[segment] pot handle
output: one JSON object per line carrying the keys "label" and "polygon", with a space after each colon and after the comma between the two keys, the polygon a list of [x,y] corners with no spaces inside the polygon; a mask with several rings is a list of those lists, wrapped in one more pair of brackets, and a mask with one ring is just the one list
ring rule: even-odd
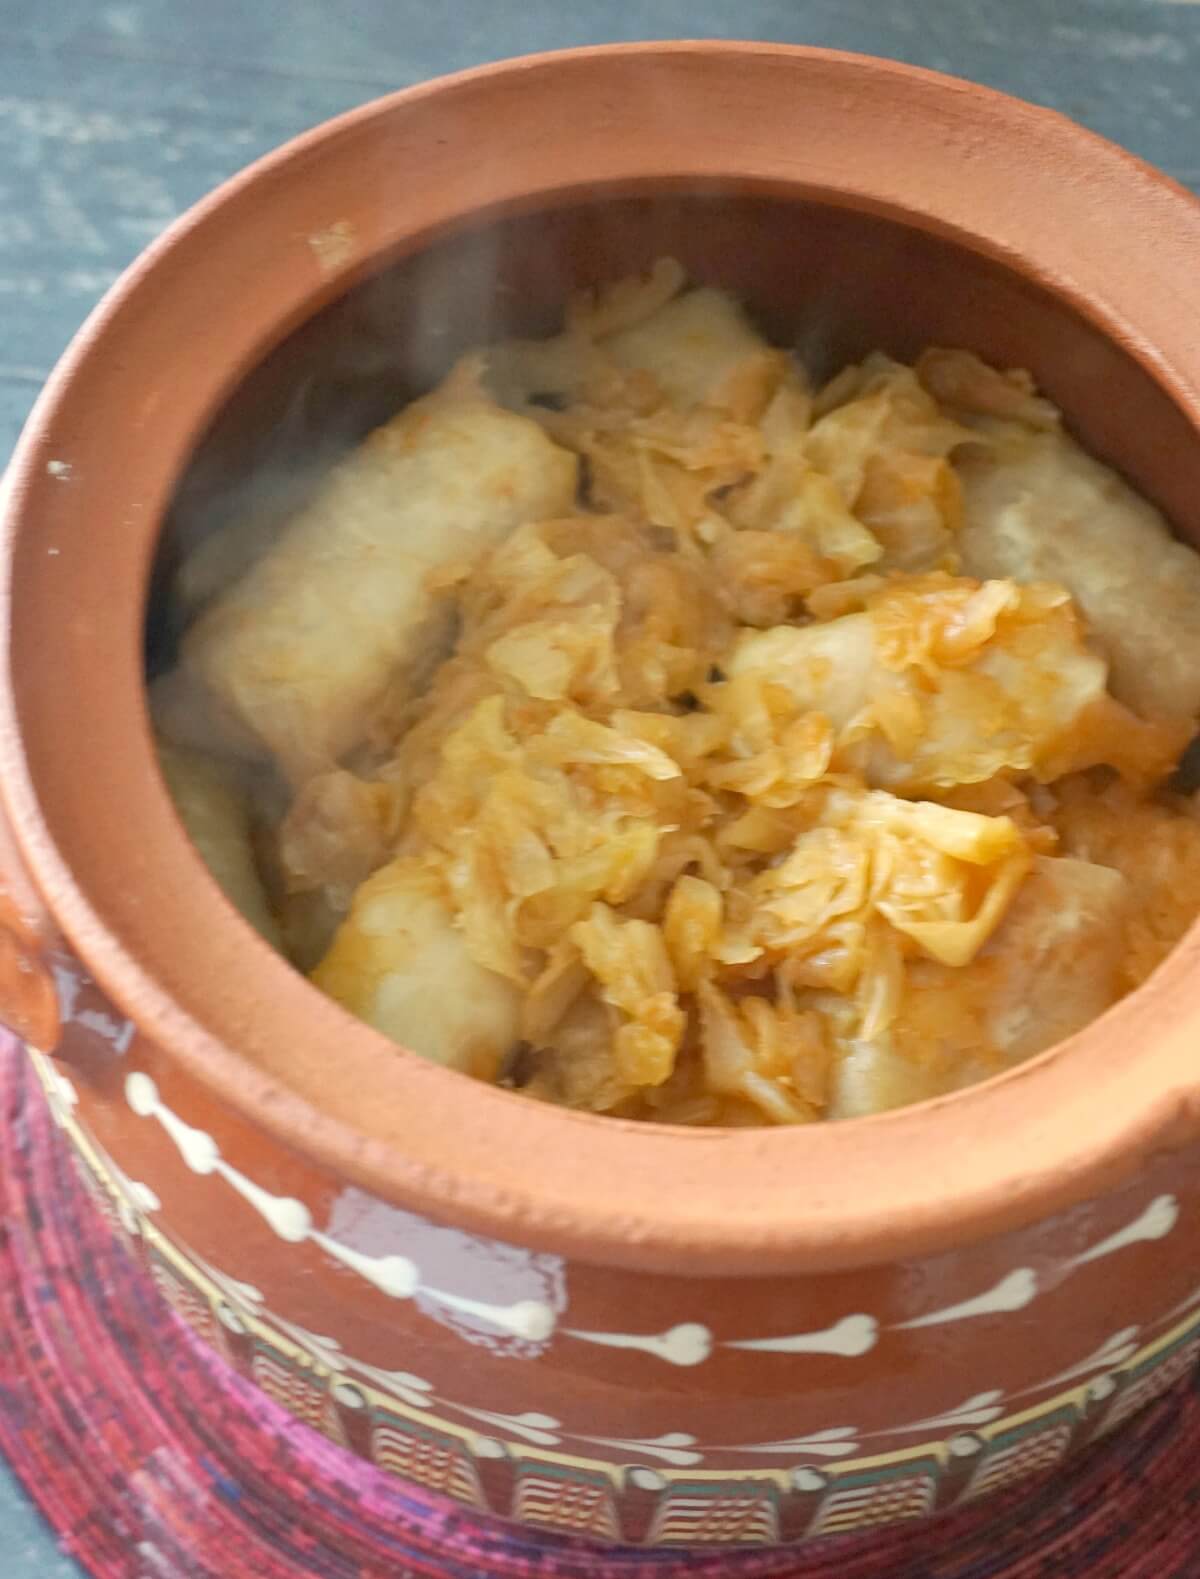
{"label": "pot handle", "polygon": [[40,1051],[53,1052],[60,1041],[61,1019],[58,996],[49,957],[51,951],[62,946],[58,931],[24,864],[5,811],[0,800],[0,1022]]}

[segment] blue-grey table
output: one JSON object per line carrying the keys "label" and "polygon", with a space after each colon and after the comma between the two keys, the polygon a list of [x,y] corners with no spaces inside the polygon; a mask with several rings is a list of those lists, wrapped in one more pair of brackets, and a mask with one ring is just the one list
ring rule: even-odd
{"label": "blue-grey table", "polygon": [[[1193,187],[1200,188],[1200,0],[638,0],[280,0],[0,0],[0,460],[8,456],[38,388],[85,314],[125,266],[168,222],[228,175],[286,139],[350,106],[425,78],[501,56],[592,42],[673,37],[749,37],[867,51],[961,74],[1059,109],[1130,148]],[[77,1579],[78,1569],[59,1554],[20,1490],[0,1465],[0,1579]]]}

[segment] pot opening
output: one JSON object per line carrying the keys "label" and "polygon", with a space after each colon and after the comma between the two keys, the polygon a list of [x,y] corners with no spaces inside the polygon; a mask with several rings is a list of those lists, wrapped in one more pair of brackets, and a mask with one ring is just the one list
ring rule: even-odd
{"label": "pot opening", "polygon": [[[555,335],[571,294],[639,275],[653,279],[662,259],[676,259],[691,286],[730,292],[768,343],[789,352],[806,391],[827,391],[833,375],[874,355],[911,365],[933,346],[970,352],[997,369],[1026,369],[1045,400],[1060,408],[1074,437],[1168,516],[1181,537],[1200,542],[1200,459],[1189,422],[1133,355],[1060,295],[962,243],[874,214],[792,196],[711,190],[589,199],[459,230],[367,278],[301,326],[245,377],[211,422],[177,487],[155,561],[145,624],[145,661],[159,727],[172,740],[163,761],[175,800],[223,887],[260,931],[308,971],[324,960],[358,890],[395,852],[398,828],[354,771],[354,750],[327,764],[342,776],[310,801],[302,853],[321,873],[310,883],[280,852],[280,834],[308,789],[304,775],[253,765],[260,746],[245,730],[259,703],[246,701],[246,674],[234,685],[236,719],[206,691],[179,684],[181,640],[197,620],[220,632],[229,589],[253,564],[270,557],[298,517],[318,509],[329,479],[373,432],[437,386],[473,348]],[[1115,855],[1086,860],[1088,841],[1104,843],[1091,803],[1080,808],[1073,845],[1038,799],[1067,770],[1020,773],[1019,751],[944,793],[916,774],[864,781],[869,794],[896,788],[901,803],[938,801],[957,816],[986,817],[1029,834],[1021,875],[1027,883],[1030,860],[1047,880],[1044,912],[1086,911],[1067,943],[1077,957],[1058,985],[1079,998],[1079,977],[1125,982],[1122,949],[1102,934],[1117,912],[1116,880],[1055,889],[1067,866],[1117,871]],[[873,1095],[828,1102],[829,1116],[848,1118],[946,1093],[1008,1065],[975,1058],[937,1087],[873,1074]],[[699,1110],[682,1103],[683,1122],[744,1123],[824,1116],[827,1099],[797,1094],[798,1076],[782,1079],[793,1108],[774,1099]],[[1046,1004],[1041,1029],[1011,1032],[1022,1057],[1043,1051],[1077,1030],[1119,994],[1116,989],[1083,990],[1084,1014]],[[1178,724],[1141,716],[1149,734],[1136,751],[1122,740],[1141,799],[1163,753],[1178,756]],[[535,1080],[539,1051],[515,1019],[487,1075],[516,1088]],[[235,793],[197,778],[185,752],[210,746],[214,729],[237,761]],[[909,575],[965,574],[995,587],[1011,572],[998,557],[983,570],[935,555],[883,567]],[[1089,746],[1093,755],[1069,766],[1092,774],[1087,795],[1118,795],[1106,748]],[[965,398],[970,446],[993,442],[988,423],[1007,414]],[[1044,927],[1031,933],[1035,970],[1054,980],[1056,939]],[[1032,429],[1054,422],[1043,403],[1016,380],[1006,386],[1015,403],[1022,392]],[[1182,820],[1163,834],[1163,860],[1193,859]],[[234,643],[255,609],[236,600],[225,609],[223,631]],[[355,828],[372,827],[367,851],[339,846],[348,818]],[[1079,634],[1076,658],[1080,674],[1098,659],[1094,634]],[[607,1106],[621,1116],[675,1118],[672,1109],[632,1109],[617,1102]],[[533,404],[561,414],[561,393],[527,390]],[[944,1016],[926,1013],[925,1047],[946,1033]],[[238,832],[238,797],[252,796],[248,834]],[[608,981],[608,1002],[633,1019],[615,978]],[[1056,695],[1073,682],[1061,669],[1043,677]],[[278,644],[252,661],[287,664],[288,656]],[[812,620],[815,601],[791,610],[798,629]],[[445,632],[428,628],[429,650],[440,660]],[[1053,597],[1025,621],[1057,619]],[[952,476],[955,497],[945,509],[962,517],[961,483]],[[669,524],[647,514],[648,542]],[[958,860],[935,843],[921,859]],[[950,963],[923,943],[908,954]],[[416,663],[414,688],[428,681],[431,664]],[[1116,484],[1085,474],[1099,497]],[[937,972],[927,972],[926,998],[939,993]],[[709,706],[687,686],[693,712]],[[1009,1012],[1028,1017],[1027,993]],[[964,670],[956,658],[946,668],[956,683]],[[860,376],[859,392],[868,403],[875,395]],[[543,964],[552,969],[555,950],[547,943]],[[782,845],[763,864],[778,867]],[[1018,580],[1055,580],[1044,571]],[[742,486],[724,479],[723,496]],[[750,614],[750,627],[774,623]],[[751,985],[748,999],[769,1002]],[[981,904],[977,884],[966,904]],[[354,608],[341,610],[351,631]]]}

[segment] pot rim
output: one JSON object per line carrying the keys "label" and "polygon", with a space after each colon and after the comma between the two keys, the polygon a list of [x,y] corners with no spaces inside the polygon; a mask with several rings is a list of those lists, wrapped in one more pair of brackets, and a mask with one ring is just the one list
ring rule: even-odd
{"label": "pot rim", "polygon": [[[1150,981],[1078,1035],[1004,1075],[951,1096],[867,1119],[795,1130],[685,1130],[561,1111],[467,1079],[404,1052],[321,996],[233,912],[185,839],[156,772],[140,675],[144,597],[161,514],[194,442],[239,379],[291,329],[385,260],[490,207],[542,206],[578,189],[581,163],[600,188],[711,180],[871,209],[966,244],[1037,280],[1123,345],[1200,431],[1200,203],[1149,166],[1057,114],[949,76],[867,56],[773,44],[675,41],[566,50],[494,63],[382,97],[319,126],[251,165],[183,216],[131,266],[85,323],[37,401],[10,467],[0,579],[0,784],[21,852],[54,917],[104,990],[161,1049],[164,1079],[173,1062],[260,1130],[382,1197],[500,1238],[608,1264],[688,1275],[827,1270],[938,1252],[1023,1225],[1118,1186],[1155,1153],[1194,1138],[1200,1106],[1189,995],[1200,939],[1195,927]],[[412,221],[400,226],[376,199],[394,162],[420,153],[425,174]],[[338,218],[325,195],[339,171],[356,227],[343,257],[315,246]],[[502,172],[468,167],[477,122],[513,155]],[[667,82],[672,126],[629,91],[644,70]],[[99,558],[80,529],[85,509],[122,513]],[[538,92],[572,124],[573,139],[551,139],[529,102]],[[737,135],[688,143],[683,122],[710,129],[722,98]],[[870,113],[886,107],[889,138],[872,137]],[[97,803],[125,808],[101,828]],[[179,332],[203,323],[203,345]],[[163,374],[168,343],[177,385]]]}

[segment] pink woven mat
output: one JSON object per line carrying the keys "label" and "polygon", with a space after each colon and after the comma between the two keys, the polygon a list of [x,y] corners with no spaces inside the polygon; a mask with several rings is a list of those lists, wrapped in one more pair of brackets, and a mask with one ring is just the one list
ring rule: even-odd
{"label": "pink woven mat", "polygon": [[20,1052],[6,1038],[0,1045],[0,1448],[68,1552],[97,1579],[684,1579],[1044,1579],[1200,1579],[1200,1391],[1189,1381],[1046,1486],[1009,1494],[960,1513],[875,1536],[844,1538],[797,1552],[599,1550],[577,1541],[536,1535],[469,1513],[433,1495],[413,1492],[300,1423],[211,1355],[173,1315],[140,1267],[96,1216]]}

